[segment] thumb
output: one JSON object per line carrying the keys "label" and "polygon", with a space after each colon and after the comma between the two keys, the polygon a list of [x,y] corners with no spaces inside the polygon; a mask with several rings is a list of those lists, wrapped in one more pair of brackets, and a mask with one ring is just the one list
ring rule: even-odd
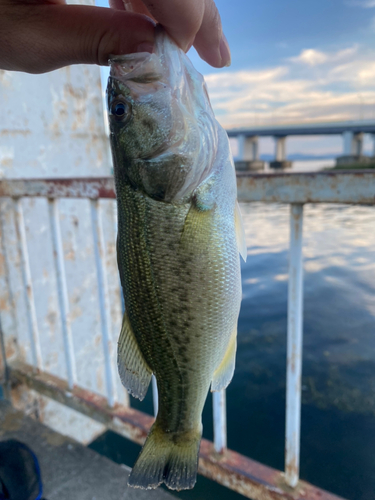
{"label": "thumb", "polygon": [[31,73],[42,73],[68,65],[81,63],[107,65],[109,56],[144,51],[151,52],[154,40],[154,22],[146,16],[112,9],[80,5],[18,3],[0,6],[0,69],[23,71]]}

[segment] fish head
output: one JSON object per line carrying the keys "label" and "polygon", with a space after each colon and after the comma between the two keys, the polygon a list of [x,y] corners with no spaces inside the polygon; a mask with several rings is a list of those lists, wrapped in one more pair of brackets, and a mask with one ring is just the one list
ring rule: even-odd
{"label": "fish head", "polygon": [[148,159],[157,155],[168,144],[168,140],[171,136],[174,122],[170,102],[169,90],[163,81],[157,59],[153,54],[144,54],[140,53],[113,59],[111,63],[111,73],[108,81],[107,92],[108,110],[111,134],[111,139],[114,139],[120,148],[121,155],[125,160]]}
{"label": "fish head", "polygon": [[163,30],[159,29],[156,36],[154,53],[139,53],[116,57],[110,60],[111,69],[107,89],[107,98],[111,145],[114,160],[115,174],[125,176],[132,185],[155,199],[177,203],[187,199],[203,179],[209,175],[215,156],[217,144],[216,121],[212,111],[203,77],[194,69],[184,52],[173,42]]}

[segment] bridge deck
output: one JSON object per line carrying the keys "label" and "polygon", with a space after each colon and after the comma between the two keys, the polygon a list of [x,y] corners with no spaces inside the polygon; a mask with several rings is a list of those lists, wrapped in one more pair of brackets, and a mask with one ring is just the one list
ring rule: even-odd
{"label": "bridge deck", "polygon": [[258,136],[270,136],[281,137],[295,135],[293,136],[312,135],[340,135],[348,131],[354,133],[370,133],[375,134],[375,120],[361,120],[359,121],[333,122],[313,123],[291,124],[287,124],[271,126],[249,127],[237,128],[227,130],[228,136],[231,137],[236,137],[240,135],[243,135],[247,137]]}

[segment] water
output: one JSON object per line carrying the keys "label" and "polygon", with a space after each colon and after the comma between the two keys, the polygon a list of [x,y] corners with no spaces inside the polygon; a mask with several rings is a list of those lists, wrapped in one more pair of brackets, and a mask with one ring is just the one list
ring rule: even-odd
{"label": "water", "polygon": [[[309,172],[318,171],[326,168],[330,168],[334,166],[336,162],[335,159],[320,159],[318,160],[311,160],[307,161],[305,160],[293,161],[291,169],[286,169],[285,172]],[[279,173],[283,171],[279,169],[271,169],[268,162],[266,162],[264,172],[269,173]]]}
{"label": "water", "polygon": [[[351,500],[374,500],[375,496],[375,221],[375,208],[364,206],[324,205],[305,205],[304,214],[304,337],[301,458],[301,478]],[[244,218],[248,249],[248,262],[242,265],[243,299],[239,321],[237,365],[235,375],[227,391],[228,419],[228,444],[230,448],[261,462],[282,470],[284,465],[285,392],[288,258],[289,236],[289,205],[253,203],[241,206]],[[116,460],[132,464],[138,453],[139,447],[108,433],[92,447],[99,449],[107,448],[107,453]],[[197,485],[193,491],[175,494],[183,499],[236,500],[243,498],[199,476]],[[211,400],[209,396],[204,413],[204,436],[212,440],[212,423]],[[310,163],[296,167],[304,170],[313,170],[329,165],[329,161]],[[133,400],[136,408],[152,413],[151,394],[144,404]]]}

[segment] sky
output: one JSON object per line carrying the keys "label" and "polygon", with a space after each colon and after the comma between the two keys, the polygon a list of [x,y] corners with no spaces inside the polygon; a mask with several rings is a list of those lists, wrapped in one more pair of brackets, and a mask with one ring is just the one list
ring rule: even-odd
{"label": "sky", "polygon": [[[311,122],[316,121],[375,120],[375,0],[215,0],[221,16],[223,28],[231,48],[232,62],[231,67],[218,70],[211,67],[201,60],[193,48],[188,55],[196,68],[205,76],[216,117],[225,128],[274,124]],[[341,152],[343,143],[339,137],[318,137],[288,140],[288,152],[305,152],[318,155]],[[368,154],[372,149],[371,137],[365,137],[365,149]],[[271,141],[265,141],[267,153],[273,148]]]}

